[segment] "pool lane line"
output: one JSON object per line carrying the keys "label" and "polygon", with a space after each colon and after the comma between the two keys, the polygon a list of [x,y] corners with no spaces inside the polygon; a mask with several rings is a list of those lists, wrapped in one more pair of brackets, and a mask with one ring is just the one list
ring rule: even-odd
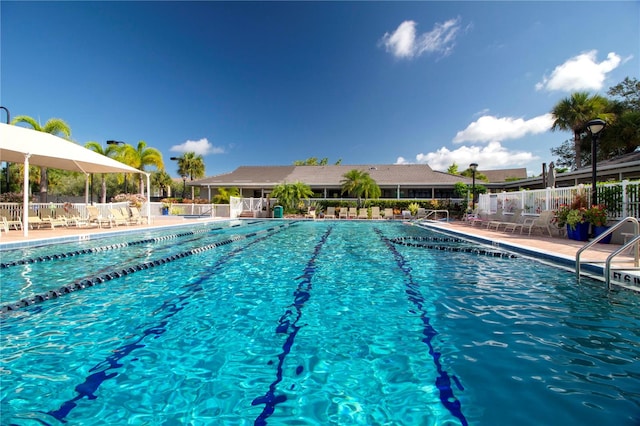
{"label": "pool lane line", "polygon": [[262,231],[258,231],[246,234],[243,236],[234,236],[226,240],[221,241],[155,260],[131,266],[118,270],[100,274],[78,280],[70,284],[64,285],[56,289],[46,291],[6,304],[0,306],[0,314],[15,311],[36,304],[50,300],[109,281],[140,271],[148,269],[186,257],[216,248],[227,244],[254,236],[262,232],[267,232],[276,228],[271,227]]}
{"label": "pool lane line", "polygon": [[[297,223],[297,221],[283,224],[253,233],[252,237],[261,234],[265,234],[241,247],[237,247],[222,258],[217,260],[213,266],[207,269],[208,273],[202,275],[194,282],[184,286],[185,290],[183,294],[170,298],[178,301],[169,303],[165,301],[153,314],[168,311],[160,320],[158,324],[152,325],[143,331],[141,336],[132,342],[113,350],[112,354],[89,370],[92,374],[88,375],[85,381],[75,387],[77,396],[62,403],[58,409],[42,413],[50,415],[62,423],[66,423],[65,417],[77,406],[76,402],[85,397],[90,401],[99,398],[95,394],[102,383],[117,376],[118,372],[109,370],[115,370],[123,366],[120,361],[137,349],[147,346],[143,342],[147,337],[152,336],[158,338],[167,331],[168,320],[183,309],[183,302],[197,292],[202,290],[201,284],[220,270],[222,266],[236,255],[253,245],[270,237],[277,231],[281,231],[285,228]],[[40,421],[43,425],[52,426],[48,423]],[[247,238],[233,239],[239,241]]]}
{"label": "pool lane line", "polygon": [[[285,402],[287,398],[286,394],[275,395],[277,386],[283,379],[283,365],[286,358],[290,352],[295,340],[296,335],[302,326],[297,324],[302,315],[302,310],[306,302],[311,298],[312,280],[316,270],[316,261],[322,249],[333,229],[335,225],[330,225],[315,247],[312,255],[308,261],[301,276],[297,277],[296,280],[301,280],[298,284],[293,294],[294,299],[293,302],[279,319],[276,329],[276,334],[286,334],[287,336],[282,346],[282,351],[278,356],[278,362],[276,368],[276,378],[270,385],[265,395],[254,399],[250,405],[255,406],[261,404],[265,405],[262,412],[255,420],[254,425],[259,426],[267,425],[266,419],[272,415],[275,411],[276,405]],[[297,375],[301,374],[303,370],[303,366],[299,366],[295,369]],[[271,365],[272,361],[268,363]]]}
{"label": "pool lane line", "polygon": [[416,247],[444,251],[468,253],[493,257],[510,258],[518,258],[517,255],[503,251],[495,250],[488,250],[483,248],[469,247],[461,247],[441,245],[437,245],[411,242],[412,241],[428,241],[467,242],[465,240],[453,238],[429,237],[400,237],[388,239],[391,243],[411,247]]}
{"label": "pool lane line", "polygon": [[119,243],[97,247],[84,249],[62,253],[29,258],[5,263],[0,263],[0,269],[4,269],[10,267],[61,259],[86,254],[91,254],[143,244],[161,242],[173,239],[212,232],[220,230],[225,230],[240,226],[248,226],[259,222],[252,222],[245,225],[237,224],[225,227],[216,227],[191,231],[134,241]]}
{"label": "pool lane line", "polygon": [[438,373],[435,383],[439,393],[440,401],[449,412],[454,416],[459,419],[463,426],[468,426],[468,422],[461,410],[461,402],[455,397],[452,386],[452,380],[461,391],[465,389],[455,375],[450,376],[443,368],[440,361],[442,353],[435,351],[432,340],[438,333],[432,325],[424,307],[426,301],[423,297],[420,290],[420,286],[414,279],[408,262],[400,252],[396,248],[392,241],[385,236],[379,228],[373,229],[380,237],[387,247],[392,253],[397,264],[400,269],[405,275],[405,292],[408,296],[408,300],[413,303],[423,323],[423,333],[424,337],[421,341],[429,347],[429,353],[432,357]]}

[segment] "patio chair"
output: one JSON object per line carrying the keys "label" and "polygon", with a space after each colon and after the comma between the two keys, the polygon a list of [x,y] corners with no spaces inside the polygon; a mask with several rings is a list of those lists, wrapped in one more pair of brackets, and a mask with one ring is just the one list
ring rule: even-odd
{"label": "patio chair", "polygon": [[348,219],[348,208],[346,207],[341,207],[339,211],[339,219]]}
{"label": "patio chair", "polygon": [[516,209],[513,215],[503,215],[503,221],[492,221],[488,226],[488,230],[494,227],[498,231],[501,226],[504,226],[504,231],[509,231],[514,232],[514,230],[518,228],[521,224],[522,218],[522,209]]}
{"label": "patio chair", "polygon": [[327,219],[334,219],[336,218],[335,211],[335,207],[327,207],[326,214],[325,212],[324,218]]}
{"label": "patio chair", "polygon": [[539,216],[532,218],[526,218],[523,222],[521,230],[521,234],[525,229],[528,229],[528,235],[530,236],[533,230],[539,229],[544,232],[545,230],[551,238],[552,234],[551,227],[554,216],[554,212],[550,210],[546,210],[541,212]]}
{"label": "patio chair", "polygon": [[9,226],[6,217],[2,216],[0,218],[0,234],[3,229],[7,234],[9,231]]}
{"label": "patio chair", "polygon": [[360,208],[357,217],[357,219],[368,219],[368,208]]}
{"label": "patio chair", "polygon": [[357,208],[355,207],[349,207],[347,215],[348,215],[348,219],[355,219],[357,216]]}
{"label": "patio chair", "polygon": [[11,229],[12,227],[16,230],[22,230],[22,221],[19,215],[13,216],[10,211],[6,209],[2,209],[1,211],[0,209],[0,217],[4,217],[6,220],[8,228]]}
{"label": "patio chair", "polygon": [[380,213],[380,207],[374,206],[372,206],[371,209],[371,219],[376,220],[382,219],[382,217]]}
{"label": "patio chair", "polygon": [[109,208],[110,215],[110,219],[111,219],[113,224],[117,226],[122,225],[129,225],[129,221],[128,218],[123,215],[120,209],[116,208],[111,208],[110,210]]}
{"label": "patio chair", "polygon": [[316,219],[316,212],[314,207],[309,207],[307,212],[304,216],[304,218]]}
{"label": "patio chair", "polygon": [[394,215],[393,210],[392,208],[385,208],[384,211],[384,219],[394,220]]}
{"label": "patio chair", "polygon": [[109,228],[113,226],[111,218],[103,216],[102,215],[97,207],[93,206],[86,206],[87,210],[89,214],[87,221],[88,224],[97,223],[98,227],[102,228],[102,224],[108,224]]}
{"label": "patio chair", "polygon": [[138,207],[132,206],[129,207],[129,208],[131,215],[131,220],[137,224],[141,224],[145,222],[146,217],[142,215]]}
{"label": "patio chair", "polygon": [[28,217],[29,223],[29,227],[32,229],[37,228],[35,229],[39,229],[44,226],[49,224],[41,219],[37,212],[33,210],[29,210]]}
{"label": "patio chair", "polygon": [[48,224],[53,230],[57,226],[61,226],[65,227],[69,226],[64,216],[56,216],[55,211],[47,210],[42,211],[42,221]]}

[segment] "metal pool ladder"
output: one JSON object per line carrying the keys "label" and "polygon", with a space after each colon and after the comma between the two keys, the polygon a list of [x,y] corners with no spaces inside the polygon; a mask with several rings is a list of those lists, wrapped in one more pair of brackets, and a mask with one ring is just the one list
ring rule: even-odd
{"label": "metal pool ladder", "polygon": [[[580,280],[581,268],[581,262],[580,257],[582,253],[621,227],[628,222],[632,223],[633,229],[632,238],[624,243],[621,247],[610,254],[605,260],[604,279],[609,291],[611,288],[611,263],[614,258],[628,249],[633,247],[634,253],[633,268],[616,268],[619,269],[640,269],[640,225],[638,221],[635,217],[627,217],[611,227],[606,231],[589,242],[577,251],[576,256],[576,275],[578,280]],[[589,263],[603,263],[590,261]]]}

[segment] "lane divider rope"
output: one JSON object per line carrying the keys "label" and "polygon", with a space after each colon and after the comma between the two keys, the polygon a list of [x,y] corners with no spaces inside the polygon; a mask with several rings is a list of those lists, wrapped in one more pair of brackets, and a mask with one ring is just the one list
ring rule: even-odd
{"label": "lane divider rope", "polygon": [[5,313],[18,310],[26,307],[53,299],[90,287],[140,271],[148,269],[196,254],[198,254],[236,241],[240,241],[257,235],[261,233],[270,232],[278,228],[273,227],[263,230],[250,233],[243,236],[234,236],[228,239],[189,250],[159,259],[142,263],[119,270],[109,272],[96,276],[82,279],[56,289],[36,294],[36,295],[21,299],[17,302],[6,304],[0,307],[0,313]]}

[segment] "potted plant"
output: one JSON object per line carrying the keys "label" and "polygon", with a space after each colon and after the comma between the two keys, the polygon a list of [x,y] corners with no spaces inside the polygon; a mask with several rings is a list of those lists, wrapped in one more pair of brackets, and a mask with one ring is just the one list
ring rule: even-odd
{"label": "potted plant", "polygon": [[570,205],[561,205],[558,211],[556,211],[555,218],[558,227],[562,227],[566,226],[567,230],[567,236],[571,239],[581,241],[586,241],[588,238],[589,223],[586,216],[587,207],[586,194],[582,191],[578,191],[575,195]]}
{"label": "potted plant", "polygon": [[[589,223],[593,226],[594,236],[598,236],[605,232],[609,228],[607,225],[608,221],[608,217],[607,210],[605,205],[600,204],[598,205],[593,205],[585,211],[585,215]],[[611,233],[600,241],[602,243],[609,243],[611,239]]]}
{"label": "potted plant", "polygon": [[419,204],[415,202],[408,204],[408,209],[412,217],[415,217],[417,214],[419,208]]}

